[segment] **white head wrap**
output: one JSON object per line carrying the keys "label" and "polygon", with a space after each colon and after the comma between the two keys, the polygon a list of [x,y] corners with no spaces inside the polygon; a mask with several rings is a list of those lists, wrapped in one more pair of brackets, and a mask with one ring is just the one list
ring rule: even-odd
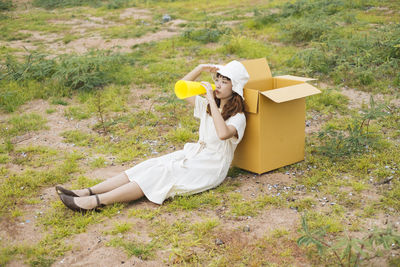
{"label": "white head wrap", "polygon": [[244,99],[243,94],[243,88],[249,79],[249,75],[246,69],[243,64],[238,61],[234,60],[223,66],[221,65],[215,65],[220,69],[216,72],[223,76],[227,77],[231,80],[232,84],[232,91],[236,92],[238,94]]}

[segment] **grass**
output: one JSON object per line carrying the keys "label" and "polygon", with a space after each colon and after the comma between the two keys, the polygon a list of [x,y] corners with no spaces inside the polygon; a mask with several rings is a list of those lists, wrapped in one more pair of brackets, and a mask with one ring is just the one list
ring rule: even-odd
{"label": "grass", "polygon": [[28,168],[28,169],[20,173],[6,172],[4,177],[1,181],[0,186],[3,192],[0,199],[0,211],[3,216],[9,215],[12,211],[28,201],[29,203],[31,197],[38,197],[40,189],[44,188],[44,187],[66,182],[69,176],[73,173],[78,171],[78,166],[77,162],[82,156],[78,154],[72,154],[67,156],[63,162],[58,164],[53,168],[47,171],[36,171]]}
{"label": "grass", "polygon": [[49,128],[46,125],[46,119],[45,119],[39,115],[34,113],[29,114],[15,115],[10,118],[7,122],[2,125],[0,129],[1,137],[6,138],[10,138],[21,135],[31,132]]}
{"label": "grass", "polygon": [[109,247],[110,246],[117,247],[122,247],[128,255],[129,256],[135,256],[143,260],[148,260],[155,256],[153,251],[154,249],[154,245],[150,243],[151,244],[143,244],[138,242],[132,241],[127,241],[120,238],[115,238],[108,242]]}
{"label": "grass", "polygon": [[[399,62],[399,4],[394,1],[299,0],[295,1],[150,1],[70,1],[36,0],[33,9],[6,1],[0,2],[1,39],[0,56],[0,192],[0,214],[11,226],[21,222],[38,210],[35,226],[40,237],[36,243],[8,242],[8,236],[0,241],[0,266],[18,260],[34,266],[48,266],[59,260],[75,246],[74,237],[94,227],[106,228],[99,234],[109,236],[107,245],[123,251],[129,256],[168,265],[255,266],[330,265],[332,258],[319,256],[315,248],[296,246],[299,227],[286,223],[266,226],[257,224],[270,212],[287,211],[293,221],[300,222],[300,213],[306,214],[310,229],[326,228],[330,239],[339,239],[347,233],[359,235],[365,230],[366,221],[378,221],[386,215],[389,223],[400,213],[399,155],[399,110],[397,102],[400,77],[397,70]],[[42,192],[57,184],[65,184],[71,188],[84,188],[100,182],[91,178],[93,170],[116,165],[128,167],[145,159],[181,148],[184,143],[197,140],[198,121],[192,118],[192,109],[176,98],[172,90],[174,83],[192,68],[201,63],[219,63],[257,57],[266,57],[274,75],[289,74],[319,78],[316,87],[323,88],[321,94],[307,98],[307,119],[316,123],[319,130],[306,135],[306,160],[259,177],[233,167],[227,178],[218,188],[190,196],[177,196],[156,207],[142,203],[110,206],[98,213],[90,213],[83,216],[67,211],[57,199],[41,199]],[[186,21],[180,24],[180,34],[171,38],[132,46],[131,52],[117,53],[110,51],[95,50],[81,54],[52,54],[50,40],[36,42],[33,36],[54,34],[56,41],[65,44],[95,34],[109,40],[117,38],[134,38],[168,27],[160,22],[163,14]],[[376,107],[383,104],[385,116],[372,116],[370,103],[355,108],[351,99],[342,95],[342,87],[383,95],[384,101],[376,101]],[[66,151],[33,143],[37,134],[53,131],[53,120],[60,114],[69,120],[60,136]],[[74,20],[91,20],[98,18],[114,24],[77,33],[68,23],[52,23]],[[153,17],[144,19],[121,18],[120,14],[129,7],[149,9]],[[42,113],[25,112],[25,107],[35,99],[44,99],[51,105]],[[396,264],[398,257],[395,246],[391,255],[379,253],[380,260]],[[12,42],[23,42],[40,46],[38,51],[15,48]],[[365,131],[357,132],[356,127],[365,114],[369,123]],[[285,180],[272,183],[269,178],[285,174],[291,182],[288,190]],[[209,75],[202,75],[200,79],[211,81]]]}

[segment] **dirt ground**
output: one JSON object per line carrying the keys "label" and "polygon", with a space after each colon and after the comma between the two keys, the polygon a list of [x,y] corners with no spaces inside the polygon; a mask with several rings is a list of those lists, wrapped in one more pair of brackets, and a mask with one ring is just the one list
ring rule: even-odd
{"label": "dirt ground", "polygon": [[[140,234],[134,237],[148,242],[149,238],[147,233],[148,229],[145,220],[129,217],[123,212],[105,222],[90,226],[87,231],[67,239],[67,244],[71,244],[73,249],[57,260],[52,266],[99,266],[100,261],[102,266],[163,266],[168,256],[169,251],[158,251],[154,261],[145,261],[134,256],[128,257],[123,250],[104,245],[113,237],[104,235],[103,231],[113,225],[114,221],[130,222]],[[20,112],[34,112],[47,117],[49,129],[18,137],[18,145],[24,146],[29,145],[40,145],[71,152],[80,148],[64,143],[60,133],[69,130],[77,129],[90,132],[92,127],[96,122],[95,118],[80,121],[68,120],[64,115],[65,106],[58,105],[55,112],[51,114],[46,114],[46,109],[50,108],[48,102],[43,100],[34,100],[21,107]],[[267,209],[255,217],[245,217],[237,219],[222,216],[219,210],[208,210],[209,218],[218,217],[226,230],[240,229],[249,225],[250,229],[244,238],[251,239],[267,235],[278,229],[298,229],[300,220],[300,215],[296,210],[287,208]],[[47,188],[39,194],[42,201],[39,205],[30,205],[23,208],[24,215],[16,221],[0,220],[0,238],[11,244],[35,244],[43,238],[43,232],[36,224],[38,214],[45,213],[49,203],[58,199],[54,188]],[[293,187],[296,173],[281,173],[273,171],[261,175],[243,174],[235,178],[241,180],[241,186],[235,190],[242,194],[246,200],[255,198],[264,192],[276,193],[283,188]],[[95,179],[104,179],[114,176],[128,167],[116,164],[111,166],[88,171],[85,176]],[[373,219],[369,219],[365,222],[365,226],[393,224],[399,227],[400,222],[399,218],[389,218],[383,214]],[[350,90],[342,92],[350,98],[350,106],[360,105],[369,96]],[[138,208],[146,208],[155,209],[159,206],[144,199],[129,204],[127,209]],[[131,95],[137,101],[141,101],[141,105],[147,105],[146,101],[137,96],[138,90],[132,88]],[[316,121],[306,133],[311,134],[320,128],[320,121]],[[295,197],[301,197],[305,193],[300,189],[294,189]],[[24,266],[24,262],[14,261],[8,266]],[[366,198],[377,196],[374,192],[366,192]],[[319,210],[325,209],[323,201],[315,208]],[[0,120],[4,120],[9,115],[1,115]],[[349,221],[354,214],[348,214]],[[171,221],[177,218],[164,218]],[[298,266],[304,266],[299,262]],[[305,266],[309,265],[303,262]],[[167,217],[171,215],[163,215]]]}
{"label": "dirt ground", "polygon": [[[67,239],[67,243],[72,245],[73,249],[58,259],[52,266],[161,266],[165,265],[163,260],[168,259],[168,251],[159,251],[154,260],[144,261],[134,256],[128,257],[123,250],[104,245],[113,237],[102,234],[104,230],[111,227],[114,221],[122,221],[131,222],[139,233],[136,237],[145,241],[149,241],[148,230],[145,220],[129,217],[122,212],[105,222],[90,226],[87,231]],[[32,32],[29,42],[25,41],[11,41],[12,46],[31,49],[38,48],[35,44],[39,41],[44,41],[46,46],[57,53],[84,52],[91,48],[106,49],[117,48],[124,52],[129,51],[133,45],[147,42],[156,41],[171,37],[181,33],[177,25],[184,21],[172,21],[165,24],[160,31],[147,34],[139,38],[106,40],[99,36],[87,36],[64,44],[56,34],[48,35]],[[80,121],[70,120],[64,116],[65,107],[60,105],[55,107],[56,111],[46,115],[46,111],[51,105],[45,100],[34,100],[21,107],[19,112],[35,112],[47,118],[47,125],[49,129],[17,137],[14,141],[20,146],[30,145],[51,147],[58,150],[69,151],[79,150],[79,148],[64,142],[60,135],[63,131],[78,129],[82,131],[92,132],[92,127],[97,121],[93,118]],[[47,188],[40,193],[41,200],[40,204],[27,206],[23,208],[24,215],[16,221],[0,220],[0,239],[10,244],[35,244],[43,238],[44,232],[37,227],[38,214],[46,212],[50,202],[57,201],[58,197],[54,188]],[[219,218],[225,229],[237,229],[250,225],[250,230],[246,233],[246,238],[255,238],[266,235],[277,229],[298,229],[300,220],[300,215],[296,210],[287,208],[265,209],[259,216],[235,219],[222,217],[219,210],[209,210],[209,217]],[[241,186],[237,189],[243,194],[245,199],[252,199],[265,192],[278,192],[277,188],[293,187],[295,174],[273,171],[262,175],[245,174],[235,178],[242,181]],[[127,166],[115,165],[90,171],[82,175],[95,179],[104,179],[114,176],[127,168]],[[80,33],[84,33],[90,27],[108,27],[113,24],[94,18],[90,18],[84,21],[74,20],[67,22],[77,26],[75,30]],[[360,107],[362,103],[369,103],[369,95],[349,88],[343,88],[341,92],[349,98],[351,108]],[[132,8],[128,8],[121,13],[121,18],[130,17],[141,19],[146,19],[150,17],[150,11]],[[367,221],[365,225],[384,225],[391,222],[399,226],[400,218],[388,218],[383,214]],[[138,208],[146,208],[155,209],[159,206],[146,200],[141,200],[129,204],[127,209]],[[322,120],[315,119],[306,128],[307,135],[317,132],[320,128]],[[138,90],[132,87],[131,98],[137,100],[140,106],[149,106],[148,100],[141,100],[138,96]],[[8,266],[25,266],[24,262],[14,260]],[[300,257],[295,266],[307,266],[307,262]],[[305,193],[301,190],[294,189],[295,195],[300,197]],[[0,121],[6,120],[10,115],[0,113]],[[169,214],[164,214],[166,220],[173,220],[176,218],[168,218]],[[323,209],[324,205],[320,204],[315,209]],[[366,196],[372,197],[376,193],[372,192]],[[66,23],[59,20],[53,23]],[[383,95],[378,97],[378,99],[384,99]],[[17,167],[9,165],[11,169]]]}

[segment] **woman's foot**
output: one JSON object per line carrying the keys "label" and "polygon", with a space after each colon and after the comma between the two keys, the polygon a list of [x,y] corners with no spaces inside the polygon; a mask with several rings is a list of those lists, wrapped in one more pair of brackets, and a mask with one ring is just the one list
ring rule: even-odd
{"label": "woman's foot", "polygon": [[87,196],[94,195],[90,188],[83,189],[77,190],[70,190],[66,189],[61,186],[57,186],[55,187],[57,194],[64,194],[69,196],[78,197],[82,197]]}
{"label": "woman's foot", "polygon": [[100,203],[100,200],[98,195],[91,196],[85,197],[74,197],[63,194],[59,194],[60,198],[66,207],[74,211],[79,211],[83,213],[87,212],[88,211],[95,210],[99,207],[101,207],[106,206]]}
{"label": "woman's foot", "polygon": [[74,211],[86,212],[91,210],[95,210],[96,208],[104,206],[105,205],[101,204],[98,195],[83,197],[74,197],[63,194],[59,194],[60,198],[62,202],[63,202],[65,206]]}
{"label": "woman's foot", "polygon": [[84,188],[86,189],[72,190],[72,191],[80,197],[89,196],[94,195],[90,188]]}
{"label": "woman's foot", "polygon": [[95,196],[78,197],[74,198],[74,200],[75,204],[83,209],[90,210],[94,209],[100,206],[101,204],[98,195],[93,195]]}

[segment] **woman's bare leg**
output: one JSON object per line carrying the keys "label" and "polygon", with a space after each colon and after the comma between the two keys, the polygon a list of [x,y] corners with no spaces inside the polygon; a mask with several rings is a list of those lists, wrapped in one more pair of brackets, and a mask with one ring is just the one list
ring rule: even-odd
{"label": "woman's bare leg", "polygon": [[[93,194],[99,194],[111,191],[112,190],[130,182],[125,172],[123,172],[119,174],[100,183],[90,188],[92,190]],[[83,197],[84,196],[89,196],[89,190],[87,189],[81,189],[79,190],[72,190],[73,192],[79,196]]]}
{"label": "woman's bare leg", "polygon": [[[98,195],[101,204],[107,204],[105,205],[112,204],[118,202],[127,202],[135,200],[140,198],[144,196],[144,193],[136,182],[130,182],[108,192]],[[88,196],[84,197],[78,197],[74,198],[75,204],[82,208],[87,209],[91,209],[97,207],[97,202],[95,196]]]}

